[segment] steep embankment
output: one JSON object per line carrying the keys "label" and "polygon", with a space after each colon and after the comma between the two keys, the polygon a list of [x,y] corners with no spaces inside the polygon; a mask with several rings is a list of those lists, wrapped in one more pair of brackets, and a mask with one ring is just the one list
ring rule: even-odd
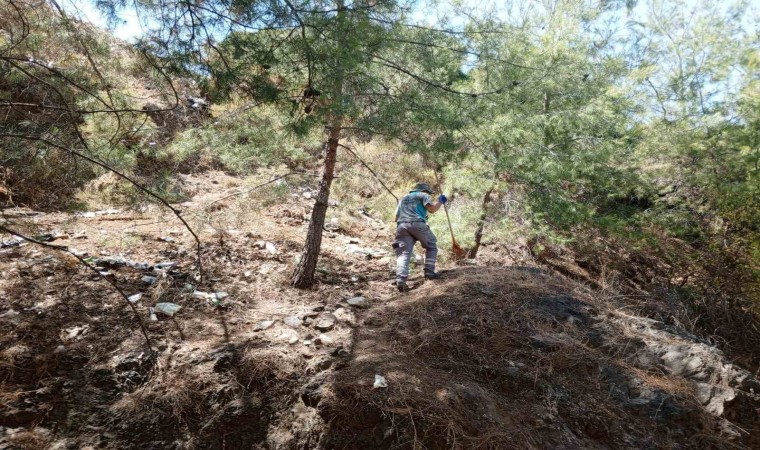
{"label": "steep embankment", "polygon": [[[681,330],[644,317],[640,303],[609,291],[590,288],[551,272],[510,262],[491,249],[477,267],[448,265],[445,280],[424,283],[414,278],[414,291],[400,296],[390,284],[392,260],[384,250],[391,227],[363,213],[343,211],[342,221],[332,221],[323,244],[319,286],[313,292],[290,289],[287,282],[301,245],[311,195],[291,191],[289,203],[255,211],[246,210],[247,200],[212,202],[241,187],[240,180],[219,176],[185,181],[200,194],[182,208],[193,217],[203,240],[206,281],[197,287],[188,275],[195,261],[189,234],[151,210],[144,213],[109,211],[80,215],[41,215],[25,219],[35,223],[36,234],[50,230],[48,238],[84,253],[129,294],[143,293],[135,303],[158,353],[151,359],[127,304],[94,276],[65,255],[7,241],[0,250],[0,395],[0,443],[9,448],[275,448],[279,449],[456,448],[757,448],[760,444],[760,384],[752,375],[730,363],[718,349]],[[171,302],[183,308],[172,317],[148,314],[157,302]],[[225,292],[216,298],[202,292]]]}

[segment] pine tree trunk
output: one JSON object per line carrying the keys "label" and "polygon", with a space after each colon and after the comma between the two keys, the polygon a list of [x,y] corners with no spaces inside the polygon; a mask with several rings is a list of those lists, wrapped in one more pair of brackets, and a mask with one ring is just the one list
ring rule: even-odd
{"label": "pine tree trunk", "polygon": [[[330,190],[333,178],[343,119],[343,102],[344,74],[341,61],[337,61],[336,70],[333,80],[332,94],[333,92],[334,109],[330,114],[327,122],[328,138],[324,152],[324,161],[320,186],[312,212],[303,253],[294,273],[291,286],[302,289],[312,288],[314,282],[314,276],[320,252],[322,235],[329,198]],[[346,12],[344,0],[336,0],[338,25],[344,21]],[[341,50],[345,46],[340,37],[338,46]]]}
{"label": "pine tree trunk", "polygon": [[304,289],[313,287],[314,281],[314,276],[320,251],[323,230],[329,199],[331,184],[333,179],[341,128],[340,124],[337,120],[330,128],[328,139],[324,153],[324,162],[321,181],[309,224],[305,245],[300,261],[295,271],[292,282],[293,287]]}

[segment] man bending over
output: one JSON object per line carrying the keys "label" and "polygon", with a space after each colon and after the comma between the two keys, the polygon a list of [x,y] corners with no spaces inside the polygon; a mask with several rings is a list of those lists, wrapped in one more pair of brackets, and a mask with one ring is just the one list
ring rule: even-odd
{"label": "man bending over", "polygon": [[430,198],[434,191],[427,183],[417,183],[410,192],[401,199],[397,208],[395,219],[397,227],[393,248],[395,249],[397,258],[396,279],[396,285],[399,291],[404,292],[409,290],[407,283],[410,259],[414,245],[418,240],[426,251],[425,256],[424,273],[425,279],[436,279],[441,277],[435,270],[437,251],[436,238],[427,224],[428,213],[433,213],[439,210],[441,206],[447,202],[446,196],[441,194],[435,202]]}

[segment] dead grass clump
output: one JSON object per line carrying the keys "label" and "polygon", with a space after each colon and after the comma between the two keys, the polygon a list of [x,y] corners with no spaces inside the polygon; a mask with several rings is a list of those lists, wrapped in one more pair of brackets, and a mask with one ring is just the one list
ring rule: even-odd
{"label": "dead grass clump", "polygon": [[139,389],[125,396],[113,405],[111,409],[114,414],[122,420],[137,423],[150,423],[155,420],[170,418],[184,424],[195,422],[198,418],[203,416],[208,406],[204,401],[209,391],[219,386],[222,382],[216,374],[200,366],[196,369],[189,366],[180,366],[159,374]]}
{"label": "dead grass clump", "polygon": [[236,375],[237,382],[248,391],[270,391],[286,387],[289,383],[297,381],[299,374],[303,373],[305,364],[302,358],[297,354],[274,350],[264,352],[260,349],[248,348],[243,354],[237,366]]}

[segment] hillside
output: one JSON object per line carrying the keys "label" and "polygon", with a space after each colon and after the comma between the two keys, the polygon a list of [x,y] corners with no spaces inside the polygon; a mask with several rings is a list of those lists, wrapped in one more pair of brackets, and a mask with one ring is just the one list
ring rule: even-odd
{"label": "hillside", "polygon": [[[715,0],[614,1],[400,2],[395,0],[267,1],[10,0],[0,3],[0,448],[21,449],[654,449],[760,449],[760,61],[758,4]],[[411,217],[432,212],[429,229],[437,238],[441,276],[422,273],[422,249],[415,247],[409,288],[395,283],[394,210],[412,185],[424,182]],[[118,38],[125,27],[133,27],[130,43]]]}
{"label": "hillside", "polygon": [[[512,250],[515,260],[488,251],[470,266],[445,263],[443,280],[423,282],[416,273],[411,293],[399,294],[391,284],[390,224],[339,204],[330,208],[330,216],[351,217],[334,226],[324,241],[317,288],[306,292],[288,286],[306,224],[303,213],[311,205],[307,186],[289,188],[287,208],[275,204],[252,216],[241,209],[247,198],[212,203],[249,182],[216,173],[184,180],[202,189],[182,207],[187,216],[206,216],[218,225],[202,229],[206,281],[194,287],[187,275],[195,263],[190,235],[153,208],[143,212],[110,210],[75,215],[59,213],[30,216],[38,236],[50,234],[51,244],[67,245],[96,264],[128,294],[143,293],[136,303],[143,312],[160,301],[182,306],[174,316],[144,317],[157,358],[152,359],[128,306],[110,287],[63,253],[7,240],[0,251],[2,352],[2,441],[5,448],[299,448],[303,449],[480,448],[758,448],[760,384],[753,375],[733,364],[717,347],[682,329],[647,317],[644,300],[581,283],[535,264],[527,251]],[[236,217],[240,226],[220,229],[218,223]],[[204,296],[203,292],[226,292],[217,299]],[[380,375],[382,387],[373,387]]]}

